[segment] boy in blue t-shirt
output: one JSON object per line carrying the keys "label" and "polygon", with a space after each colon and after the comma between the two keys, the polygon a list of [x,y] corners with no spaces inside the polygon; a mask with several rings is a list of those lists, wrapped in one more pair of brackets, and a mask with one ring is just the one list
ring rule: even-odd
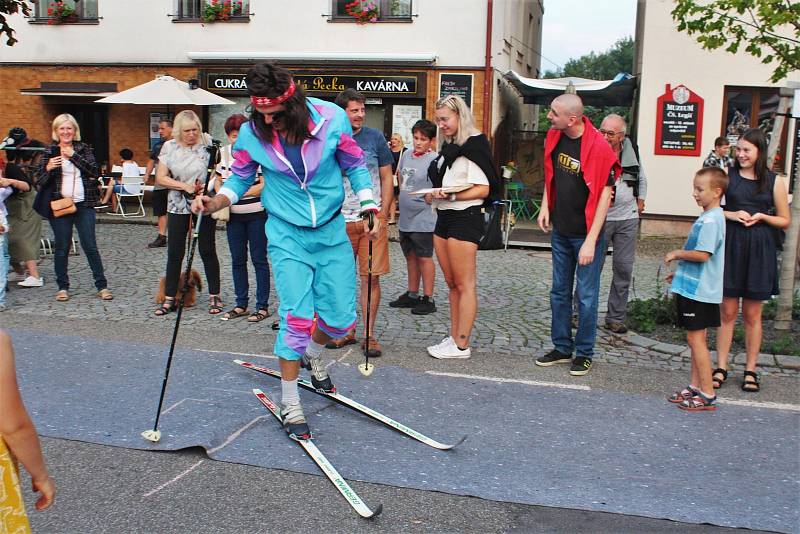
{"label": "boy in blue t-shirt", "polygon": [[[433,234],[436,224],[437,216],[423,196],[412,194],[416,191],[433,187],[427,172],[431,163],[439,155],[431,149],[436,136],[436,126],[431,121],[422,119],[416,122],[412,127],[413,141],[413,150],[406,150],[398,162],[398,171],[400,191],[399,200],[400,215],[398,225],[401,247],[407,263],[408,279],[407,291],[388,304],[393,308],[412,308],[411,313],[417,315],[426,315],[437,311],[433,297],[435,273],[435,266],[433,260]],[[421,278],[423,294],[419,294]]]}
{"label": "boy in blue t-shirt", "polygon": [[691,382],[686,388],[671,395],[668,400],[686,411],[716,410],[716,396],[713,389],[711,356],[707,346],[706,328],[720,326],[720,304],[722,300],[722,287],[724,266],[725,220],[719,201],[727,189],[728,177],[724,171],[717,167],[706,167],[696,173],[693,184],[693,198],[704,210],[692,226],[684,248],[668,252],[664,260],[667,265],[674,260],[680,260],[676,272],[667,276],[667,281],[672,281],[671,290],[675,295],[678,326],[687,329],[687,342],[691,350]]}

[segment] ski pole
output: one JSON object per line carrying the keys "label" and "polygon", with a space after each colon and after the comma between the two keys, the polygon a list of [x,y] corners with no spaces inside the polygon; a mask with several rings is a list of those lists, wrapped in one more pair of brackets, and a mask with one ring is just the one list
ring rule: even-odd
{"label": "ski pole", "polygon": [[[373,244],[372,239],[368,239],[368,246],[367,273],[368,274],[365,321],[366,334],[365,339],[365,363],[357,366],[362,375],[367,376],[371,375],[374,370],[374,365],[369,363],[370,322],[371,302],[372,272]],[[368,227],[371,232],[374,225],[374,216],[373,212],[368,212]]]}
{"label": "ski pole", "polygon": [[[162,384],[158,406],[152,431],[147,429],[141,433],[142,437],[152,442],[159,442],[161,435],[158,425],[172,362],[184,304],[184,297],[189,290],[190,274],[199,235],[199,231],[202,218],[202,211],[197,216],[192,235],[184,276],[184,283],[181,290],[182,294],[177,301],[177,310],[174,328],[164,374]],[[210,177],[215,170],[218,146],[215,142],[206,148],[209,152],[209,159],[207,173],[203,188],[202,195],[207,194]]]}

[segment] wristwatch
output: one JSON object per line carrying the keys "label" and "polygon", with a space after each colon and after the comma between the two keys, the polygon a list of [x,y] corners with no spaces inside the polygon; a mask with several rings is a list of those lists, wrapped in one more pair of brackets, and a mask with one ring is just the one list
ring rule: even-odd
{"label": "wristwatch", "polygon": [[449,199],[451,202],[455,202],[456,200],[456,193],[452,193],[449,195]]}

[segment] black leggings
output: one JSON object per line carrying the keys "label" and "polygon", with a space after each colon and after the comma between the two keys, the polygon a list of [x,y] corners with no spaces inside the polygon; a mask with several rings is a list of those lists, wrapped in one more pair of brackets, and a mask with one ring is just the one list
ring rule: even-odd
{"label": "black leggings", "polygon": [[[184,215],[169,213],[167,221],[167,260],[165,296],[174,297],[178,290],[179,276],[183,269],[182,264],[186,250],[187,237],[190,231],[190,222],[194,222],[194,217],[188,214]],[[209,294],[217,296],[220,292],[220,266],[216,251],[215,238],[216,220],[209,216],[204,216],[201,221],[198,242],[199,251],[205,270]]]}

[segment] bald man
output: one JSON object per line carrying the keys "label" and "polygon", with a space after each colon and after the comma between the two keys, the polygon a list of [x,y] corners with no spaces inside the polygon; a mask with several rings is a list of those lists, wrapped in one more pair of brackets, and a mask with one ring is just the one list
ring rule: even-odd
{"label": "bald man", "polygon": [[[621,170],[617,157],[606,140],[583,114],[583,103],[577,95],[565,94],[554,99],[547,117],[551,124],[545,140],[544,157],[545,190],[537,223],[544,232],[551,231],[552,272],[551,303],[551,340],[555,349],[535,360],[536,365],[546,367],[558,364],[571,364],[570,376],[584,376],[591,370],[596,336],[600,278],[602,266],[601,256],[606,251],[603,228],[612,193],[612,186]],[[578,328],[573,340],[571,329],[572,292],[574,281],[578,302]]]}

